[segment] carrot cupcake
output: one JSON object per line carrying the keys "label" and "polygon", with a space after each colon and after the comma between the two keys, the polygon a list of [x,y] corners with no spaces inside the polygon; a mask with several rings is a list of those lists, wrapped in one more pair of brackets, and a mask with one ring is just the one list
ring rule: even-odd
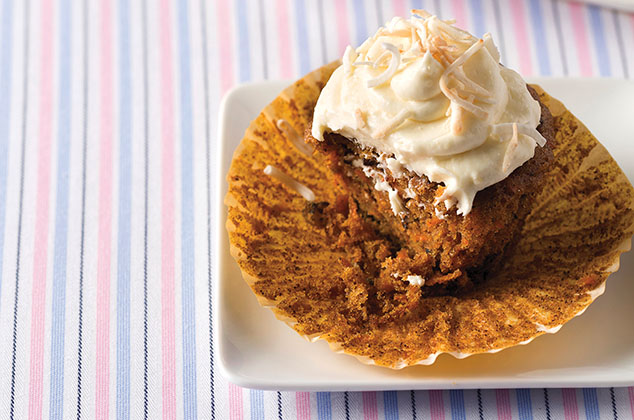
{"label": "carrot cupcake", "polygon": [[259,301],[308,339],[326,339],[334,350],[354,355],[363,362],[395,368],[432,363],[441,352],[461,357],[527,343],[540,334],[557,331],[566,321],[579,314],[603,291],[606,278],[618,268],[619,255],[629,248],[634,225],[634,190],[613,159],[584,126],[563,105],[536,86],[528,86],[517,73],[499,64],[499,54],[489,34],[479,39],[421,10],[408,19],[394,18],[356,50],[348,47],[342,60],[312,72],[282,92],[250,126],[234,157],[228,176],[228,229],[231,251]]}
{"label": "carrot cupcake", "polygon": [[547,140],[552,138],[552,118],[548,109],[541,105],[536,95],[516,72],[500,65],[498,51],[488,33],[480,40],[446,22],[418,10],[425,17],[395,18],[355,50],[349,47],[344,55],[344,64],[336,70],[321,93],[314,112],[312,132],[307,140],[326,156],[330,168],[344,178],[362,212],[381,229],[391,232],[395,254],[377,263],[381,268],[379,287],[386,290],[402,288],[413,282],[428,292],[445,292],[447,287],[470,285],[473,278],[482,276],[521,228],[530,205],[542,184],[541,179],[553,155]]}

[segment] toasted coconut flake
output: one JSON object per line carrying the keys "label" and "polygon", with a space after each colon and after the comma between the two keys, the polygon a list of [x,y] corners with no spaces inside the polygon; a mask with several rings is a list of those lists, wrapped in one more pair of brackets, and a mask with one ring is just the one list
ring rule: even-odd
{"label": "toasted coconut flake", "polygon": [[483,39],[480,39],[472,45],[445,70],[443,76],[447,77],[446,76],[454,72],[458,67],[463,65],[466,61],[483,47],[484,43]]}
{"label": "toasted coconut flake", "polygon": [[375,62],[371,61],[360,61],[350,64],[353,66],[371,66],[375,67]]}
{"label": "toasted coconut flake", "polygon": [[287,139],[294,145],[297,150],[308,156],[311,156],[313,151],[312,147],[306,143],[304,141],[302,137],[286,120],[282,119],[278,119],[276,123],[277,128],[281,130],[284,134]]}
{"label": "toasted coconut flake", "polygon": [[362,110],[360,109],[356,109],[355,112],[355,116],[358,128],[362,129],[367,127],[366,118],[366,117]]}
{"label": "toasted coconut flake", "polygon": [[386,33],[386,35],[396,36],[405,37],[409,35],[410,35],[410,31],[407,29],[400,29],[393,31],[389,31],[389,29]]}
{"label": "toasted coconut flake", "polygon": [[385,137],[387,135],[397,127],[401,125],[405,120],[411,117],[411,113],[408,109],[403,109],[393,118],[384,126],[379,128],[373,132],[372,136],[378,139]]}
{"label": "toasted coconut flake", "polygon": [[[536,128],[534,128],[527,124],[517,124],[518,133],[529,137],[535,141],[541,148],[546,144],[546,140]],[[494,126],[492,132],[498,136],[502,137],[511,130],[514,123],[502,123]]]}
{"label": "toasted coconut flake", "polygon": [[388,43],[382,43],[382,45],[386,50],[392,54],[392,57],[389,66],[385,71],[375,78],[371,79],[367,81],[367,87],[372,88],[380,85],[390,80],[396,73],[400,64],[400,52],[398,48],[392,44]]}
{"label": "toasted coconut flake", "polygon": [[[441,90],[446,97],[455,102],[467,111],[471,112],[477,117],[484,120],[488,118],[489,114],[482,108],[474,103],[475,99],[485,102],[490,98],[490,93],[476,83],[470,80],[461,68],[466,61],[483,47],[484,41],[481,39],[472,45],[461,55],[447,67],[441,76],[439,84]],[[449,76],[453,76],[464,88],[463,96],[474,94],[473,98],[469,100],[464,99],[456,89],[449,87]]]}
{"label": "toasted coconut flake", "polygon": [[479,95],[486,98],[491,98],[491,93],[480,85],[468,77],[464,71],[463,67],[457,67],[453,73],[453,76],[459,81],[464,84],[464,89],[476,95]]}
{"label": "toasted coconut flake", "polygon": [[511,139],[507,147],[503,160],[502,168],[505,173],[511,166],[512,160],[513,155],[519,144],[518,128],[516,123],[512,123],[513,130],[513,134]]}
{"label": "toasted coconut flake", "polygon": [[483,109],[473,103],[466,100],[460,97],[458,93],[455,89],[450,89],[446,86],[446,82],[441,78],[440,82],[440,86],[441,90],[451,101],[455,102],[467,111],[471,112],[478,118],[483,120],[487,119],[489,114]]}
{"label": "toasted coconut flake", "polygon": [[381,67],[384,59],[391,55],[390,51],[385,51],[373,62],[373,66],[374,68]]}
{"label": "toasted coconut flake", "polygon": [[423,9],[411,9],[411,13],[415,15],[417,15],[423,18],[428,18],[432,16],[429,12]]}
{"label": "toasted coconut flake", "polygon": [[293,190],[303,196],[306,200],[311,202],[315,200],[315,194],[311,189],[297,181],[271,165],[267,165],[263,171],[265,174],[270,176],[276,179],[289,188]]}
{"label": "toasted coconut flake", "polygon": [[352,70],[352,64],[357,57],[357,54],[355,50],[349,45],[348,45],[345,50],[343,58],[344,73],[349,75]]}

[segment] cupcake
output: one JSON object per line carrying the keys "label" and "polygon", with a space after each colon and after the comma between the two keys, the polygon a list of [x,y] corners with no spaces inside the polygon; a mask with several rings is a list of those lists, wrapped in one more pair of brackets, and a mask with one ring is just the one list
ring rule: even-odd
{"label": "cupcake", "polygon": [[355,356],[361,361],[394,368],[433,363],[442,352],[461,357],[527,343],[541,334],[557,331],[566,321],[579,314],[603,291],[606,278],[618,268],[619,254],[628,249],[634,226],[634,190],[613,159],[584,126],[563,105],[536,86],[528,86],[517,73],[500,65],[498,52],[490,36],[479,39],[421,10],[409,19],[395,18],[357,49],[348,48],[342,60],[314,71],[283,91],[252,123],[234,156],[228,176],[227,227],[233,255],[259,301],[307,339],[325,339],[333,349]]}
{"label": "cupcake", "polygon": [[532,201],[539,191],[543,175],[553,156],[547,139],[552,141],[553,127],[550,112],[516,72],[499,65],[499,53],[489,34],[478,39],[442,20],[427,14],[406,19],[396,17],[355,50],[349,47],[344,55],[344,64],[335,71],[320,95],[315,108],[311,133],[308,140],[327,160],[331,169],[342,176],[360,209],[377,229],[391,234],[390,256],[374,262],[379,272],[377,286],[384,291],[407,288],[412,283],[423,288],[423,294],[444,293],[450,288],[472,286],[473,280],[485,276],[521,228]]}

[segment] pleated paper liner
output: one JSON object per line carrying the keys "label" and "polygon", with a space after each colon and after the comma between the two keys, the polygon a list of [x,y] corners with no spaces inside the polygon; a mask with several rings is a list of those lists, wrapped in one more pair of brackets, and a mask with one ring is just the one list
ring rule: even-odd
{"label": "pleated paper liner", "polygon": [[415,311],[391,324],[378,326],[345,321],[355,290],[331,293],[327,286],[342,276],[344,252],[331,249],[327,234],[308,220],[307,201],[294,189],[262,171],[269,164],[314,191],[316,202],[332,202],[339,192],[332,174],[318,158],[307,154],[297,143],[310,121],[319,93],[338,63],[332,63],[309,74],[284,90],[252,123],[235,153],[228,177],[229,187],[226,201],[231,252],[260,303],[309,340],[325,339],[334,351],[350,354],[365,363],[397,368],[419,364],[432,364],[440,353],[448,353],[460,358],[479,353],[493,353],[512,346],[528,343],[540,334],[557,332],[564,323],[583,312],[604,290],[607,277],[618,269],[620,253],[629,250],[634,229],[634,189],[614,160],[583,124],[560,103],[538,87],[534,87],[553,115],[556,135],[552,145],[555,159],[545,180],[546,185],[526,221],[521,236],[497,273],[470,292],[455,296],[423,297]]}

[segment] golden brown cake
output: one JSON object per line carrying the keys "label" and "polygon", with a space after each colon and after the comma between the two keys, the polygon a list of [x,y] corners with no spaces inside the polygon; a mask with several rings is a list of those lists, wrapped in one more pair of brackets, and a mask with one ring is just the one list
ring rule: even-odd
{"label": "golden brown cake", "polygon": [[[439,218],[433,205],[434,199],[443,193],[444,184],[430,181],[427,177],[407,170],[399,177],[394,176],[388,167],[380,166],[378,153],[374,150],[362,149],[353,141],[335,133],[326,133],[324,141],[318,141],[307,131],[307,142],[314,146],[318,154],[322,154],[330,169],[337,174],[339,182],[343,181],[369,230],[389,239],[386,244],[386,255],[365,255],[358,263],[364,272],[371,272],[377,280],[376,285],[380,290],[387,292],[409,287],[402,279],[413,275],[424,280],[422,294],[443,294],[473,287],[473,281],[481,281],[503,255],[505,249],[520,230],[533,200],[540,191],[544,174],[552,160],[551,143],[554,137],[553,120],[547,108],[541,104],[541,119],[537,130],[550,142],[534,151],[536,155],[503,180],[477,193],[472,210],[466,216],[458,215],[455,210]],[[388,194],[375,188],[374,182],[365,175],[367,168],[377,171],[397,192],[406,211],[396,218],[392,211]],[[319,215],[333,211],[337,203],[320,202],[312,205],[313,213]],[[528,88],[537,101],[537,94],[532,88]]]}

